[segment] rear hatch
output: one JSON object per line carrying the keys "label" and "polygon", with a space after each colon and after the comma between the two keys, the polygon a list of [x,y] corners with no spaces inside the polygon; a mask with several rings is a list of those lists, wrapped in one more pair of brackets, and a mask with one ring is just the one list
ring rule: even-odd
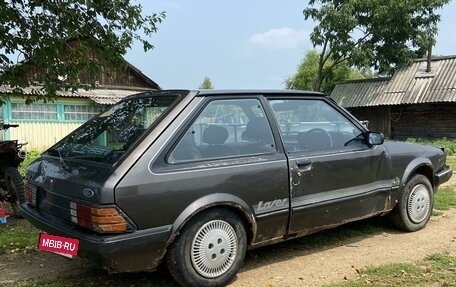
{"label": "rear hatch", "polygon": [[[26,178],[27,183],[25,195],[28,203],[37,209],[67,221],[72,221],[71,211],[77,209],[74,205],[80,203],[86,206],[96,206],[114,204],[114,187],[123,175],[117,169],[121,163],[129,164],[128,157],[142,141],[172,109],[182,95],[177,92],[146,92],[128,98],[120,102],[71,133],[45,152],[34,162],[28,168]],[[85,212],[85,206],[81,210]]]}
{"label": "rear hatch", "polygon": [[108,165],[95,162],[81,161],[63,161],[59,158],[48,155],[43,155],[36,161],[29,166],[26,178],[27,184],[27,189],[31,189],[34,199],[29,201],[35,208],[67,221],[71,221],[70,206],[71,202],[84,202],[96,205],[103,204],[114,204],[114,199],[113,192],[106,191],[102,192],[104,184],[112,173],[112,167]]}

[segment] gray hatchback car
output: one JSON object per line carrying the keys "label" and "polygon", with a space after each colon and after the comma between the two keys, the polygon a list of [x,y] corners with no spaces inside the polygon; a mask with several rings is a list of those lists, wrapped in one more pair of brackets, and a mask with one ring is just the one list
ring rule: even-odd
{"label": "gray hatchback car", "polygon": [[168,90],[142,93],[125,99],[79,128],[50,148],[28,167],[26,178],[26,203],[21,205],[21,214],[39,228],[51,234],[79,240],[79,255],[90,259],[112,272],[129,272],[153,270],[164,260],[175,279],[183,286],[209,286],[224,285],[234,278],[240,267],[247,249],[282,241],[372,216],[388,215],[397,227],[406,231],[415,231],[424,228],[432,213],[434,194],[438,186],[450,178],[453,172],[446,164],[446,155],[442,149],[409,143],[384,141],[383,134],[369,131],[356,119],[328,97],[320,93],[297,91],[204,91]]}

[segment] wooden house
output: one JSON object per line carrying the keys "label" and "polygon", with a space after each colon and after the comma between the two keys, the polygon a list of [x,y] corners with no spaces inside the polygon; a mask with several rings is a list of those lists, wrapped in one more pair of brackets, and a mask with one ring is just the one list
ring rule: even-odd
{"label": "wooden house", "polygon": [[444,57],[434,57],[430,59],[417,59],[411,65],[398,70],[391,78],[382,78],[338,83],[332,92],[330,96],[360,120],[369,120],[369,129],[383,132],[387,138],[402,140],[409,138],[456,138],[456,56],[448,56]]}
{"label": "wooden house", "polygon": [[[23,96],[12,96],[12,89],[6,86],[0,86],[0,95],[5,102],[0,107],[0,122],[21,125],[17,128],[12,128],[0,134],[0,139],[17,139],[21,142],[28,142],[27,149],[41,151],[49,147],[91,118],[126,96],[147,90],[160,90],[159,85],[145,75],[130,63],[126,62],[125,68],[113,74],[101,74],[97,80],[98,85],[95,89],[89,90],[80,89],[73,92],[69,91],[59,91],[54,102],[35,102],[30,105],[25,104],[25,95],[32,95],[40,90],[39,86],[26,88]],[[33,80],[40,76],[32,69],[29,76]]]}

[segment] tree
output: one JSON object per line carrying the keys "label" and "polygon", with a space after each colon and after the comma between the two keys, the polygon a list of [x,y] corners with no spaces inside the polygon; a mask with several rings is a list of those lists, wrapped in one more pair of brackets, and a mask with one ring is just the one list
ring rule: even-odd
{"label": "tree", "polygon": [[[322,83],[332,68],[346,61],[349,66],[360,67],[371,67],[381,74],[390,74],[400,66],[410,63],[414,58],[424,56],[429,46],[434,44],[440,15],[436,14],[435,10],[447,4],[450,0],[428,0],[424,1],[394,0],[387,1],[383,0],[309,0],[309,7],[304,9],[303,13],[306,20],[311,19],[317,22],[310,37],[314,47],[322,47],[318,65],[316,90],[320,90]],[[328,67],[328,61],[333,62]]]}
{"label": "tree", "polygon": [[202,83],[200,84],[199,89],[214,89],[213,85],[209,77],[205,77]]}
{"label": "tree", "polygon": [[[314,50],[310,50],[305,55],[298,67],[296,73],[285,81],[286,89],[312,90],[316,90],[318,72],[320,55],[318,51]],[[320,90],[326,93],[330,93],[337,82],[341,82],[347,80],[361,79],[373,76],[369,70],[364,71],[349,67],[347,62],[343,62],[336,66],[332,67],[333,63],[333,60],[329,59],[323,68],[323,72],[326,76],[322,81],[320,85]]]}
{"label": "tree", "polygon": [[[78,76],[83,72],[87,79],[95,79],[106,65],[117,66],[124,64],[122,57],[135,40],[141,42],[146,52],[154,47],[146,38],[157,32],[157,26],[165,18],[165,12],[155,13],[151,15],[142,16],[142,5],[132,5],[129,0],[69,0],[65,1],[41,0],[7,0],[0,4],[0,20],[2,24],[0,30],[0,85],[8,86],[17,94],[22,94],[24,88],[39,85],[40,90],[36,91],[36,99],[48,100],[53,98],[58,90],[74,90],[81,87],[89,88],[94,86],[96,82],[80,83]],[[37,83],[29,80],[30,69],[38,69],[41,76]]]}

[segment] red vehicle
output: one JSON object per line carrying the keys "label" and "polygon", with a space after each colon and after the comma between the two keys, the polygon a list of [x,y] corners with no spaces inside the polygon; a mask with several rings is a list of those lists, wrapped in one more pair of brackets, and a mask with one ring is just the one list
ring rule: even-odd
{"label": "red vehicle", "polygon": [[[26,144],[21,144],[16,140],[7,140],[5,141],[0,141],[0,201],[5,201],[11,204],[13,212],[16,217],[20,217],[19,207],[20,203],[24,202],[24,184],[23,179],[18,170],[20,163],[24,161],[27,153],[20,148]],[[20,125],[6,124],[0,123],[0,130],[6,130],[12,127],[17,127]]]}

